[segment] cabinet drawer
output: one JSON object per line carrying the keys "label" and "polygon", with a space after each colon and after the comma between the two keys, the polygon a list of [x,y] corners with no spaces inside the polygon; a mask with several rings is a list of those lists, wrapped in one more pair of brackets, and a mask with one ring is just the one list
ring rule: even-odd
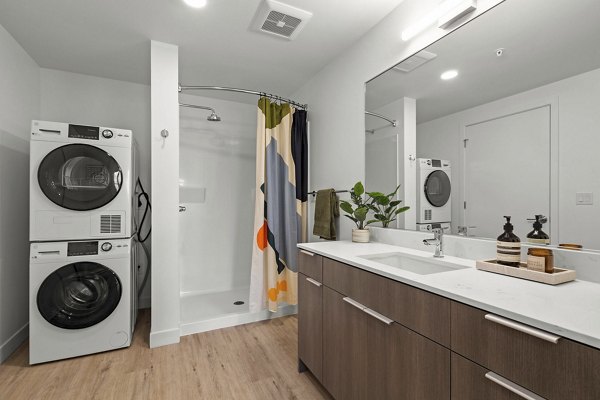
{"label": "cabinet drawer", "polygon": [[512,327],[507,326],[515,323],[507,319],[491,320],[485,317],[495,319],[493,314],[452,301],[451,312],[451,349],[509,380],[550,400],[569,399],[600,399],[600,350],[589,347],[564,338],[559,338],[556,343],[549,341],[551,335],[539,330],[517,323]]}
{"label": "cabinet drawer", "polygon": [[301,273],[298,276],[298,356],[318,380],[322,381],[322,370],[323,346],[322,342],[323,328],[323,286],[317,281]]}
{"label": "cabinet drawer", "polygon": [[323,258],[319,255],[306,250],[299,250],[298,254],[299,268],[299,272],[304,274],[322,283],[322,272]]}
{"label": "cabinet drawer", "polygon": [[[459,355],[452,353],[451,366],[451,400],[523,400],[523,397],[504,387],[486,377],[490,372],[484,368],[466,359]],[[518,388],[515,384],[511,385],[513,389],[528,394],[524,389]]]}
{"label": "cabinet drawer", "polygon": [[450,343],[450,300],[384,277],[332,260],[324,257],[323,264],[323,280],[324,284],[407,327],[435,341],[449,347]]}

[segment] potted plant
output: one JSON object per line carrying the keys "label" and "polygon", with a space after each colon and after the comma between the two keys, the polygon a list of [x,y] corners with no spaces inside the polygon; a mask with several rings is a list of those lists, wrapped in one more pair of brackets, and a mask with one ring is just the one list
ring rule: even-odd
{"label": "potted plant", "polygon": [[366,193],[363,184],[359,181],[354,186],[350,193],[352,205],[350,202],[343,200],[340,203],[340,208],[348,215],[344,215],[356,224],[356,229],[352,229],[352,242],[366,243],[369,242],[370,235],[367,227],[369,223],[365,222],[370,209],[366,199],[362,196]]}
{"label": "potted plant", "polygon": [[400,208],[401,200],[393,200],[400,187],[399,184],[393,192],[386,195],[380,192],[366,192],[369,199],[367,206],[374,214],[374,219],[367,221],[366,225],[377,222],[381,222],[384,228],[388,228],[390,223],[396,220],[398,215],[410,209],[410,207],[405,206]]}

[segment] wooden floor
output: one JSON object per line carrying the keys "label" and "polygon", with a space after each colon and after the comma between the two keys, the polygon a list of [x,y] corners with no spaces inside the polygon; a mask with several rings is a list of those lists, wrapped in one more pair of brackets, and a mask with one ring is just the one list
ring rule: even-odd
{"label": "wooden floor", "polygon": [[28,344],[23,344],[0,368],[0,400],[107,399],[158,399],[162,400],[223,399],[308,399],[331,399],[310,373],[298,374],[297,369],[297,316],[287,317],[182,337],[180,344],[152,349],[148,348],[149,326],[149,311],[140,314],[133,344],[130,348],[33,366],[28,366]]}

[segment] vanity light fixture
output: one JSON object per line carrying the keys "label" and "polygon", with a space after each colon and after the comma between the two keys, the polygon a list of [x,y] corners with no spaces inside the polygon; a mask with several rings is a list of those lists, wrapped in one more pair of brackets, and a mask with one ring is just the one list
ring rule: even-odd
{"label": "vanity light fixture", "polygon": [[195,8],[202,8],[206,6],[207,4],[207,0],[182,0],[189,6]]}
{"label": "vanity light fixture", "polygon": [[444,29],[469,13],[476,9],[476,0],[444,0],[439,6],[402,32],[401,37],[403,41],[408,41],[429,27],[437,23],[438,27]]}
{"label": "vanity light fixture", "polygon": [[440,77],[443,80],[449,80],[454,78],[458,76],[458,71],[456,70],[449,70],[444,72],[443,72]]}

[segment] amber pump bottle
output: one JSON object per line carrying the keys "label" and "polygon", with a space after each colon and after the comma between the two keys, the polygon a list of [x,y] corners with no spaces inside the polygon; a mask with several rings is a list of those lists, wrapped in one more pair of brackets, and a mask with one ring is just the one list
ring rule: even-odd
{"label": "amber pump bottle", "polygon": [[527,236],[527,241],[531,243],[540,244],[546,244],[546,245],[550,244],[550,239],[549,235],[545,233],[542,229],[545,218],[541,215],[535,215],[535,221],[533,224],[533,229]]}
{"label": "amber pump bottle", "polygon": [[514,228],[510,221],[512,216],[503,216],[506,218],[506,222],[504,226],[504,231],[497,239],[497,263],[500,264],[515,267],[520,267],[521,251],[521,247],[520,238],[513,233]]}

